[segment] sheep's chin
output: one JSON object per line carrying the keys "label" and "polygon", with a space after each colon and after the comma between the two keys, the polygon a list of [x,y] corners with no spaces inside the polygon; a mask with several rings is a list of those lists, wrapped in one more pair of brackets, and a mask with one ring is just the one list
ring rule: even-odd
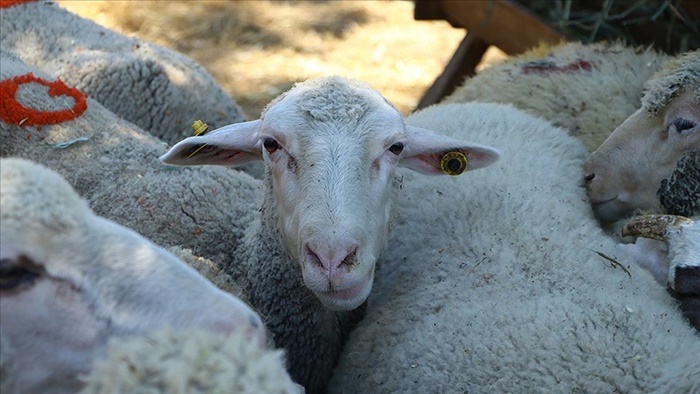
{"label": "sheep's chin", "polygon": [[634,210],[626,203],[617,198],[613,198],[602,202],[594,203],[592,205],[595,214],[600,221],[607,223],[611,223],[630,215]]}
{"label": "sheep's chin", "polygon": [[373,274],[368,277],[348,288],[336,291],[318,292],[314,292],[314,293],[324,306],[329,309],[335,311],[349,311],[357,308],[367,299],[371,290],[373,281]]}

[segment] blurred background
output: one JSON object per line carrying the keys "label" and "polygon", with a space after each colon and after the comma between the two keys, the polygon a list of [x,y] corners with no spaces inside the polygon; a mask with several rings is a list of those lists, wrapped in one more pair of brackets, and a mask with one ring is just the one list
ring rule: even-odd
{"label": "blurred background", "polygon": [[[417,0],[426,20],[414,20],[414,0],[366,0],[362,1],[302,0],[272,1],[268,0],[106,1],[60,0],[59,4],[71,11],[116,31],[163,45],[189,56],[204,66],[243,109],[248,119],[254,119],[271,99],[288,89],[294,82],[321,75],[336,74],[365,81],[378,90],[405,115],[414,110],[425,93],[443,71],[464,38],[467,30],[454,27],[444,19],[466,28],[462,21],[470,20],[470,27],[484,30],[480,37],[485,44],[499,40],[512,48],[509,53],[517,53],[546,32],[552,42],[564,36],[584,42],[604,40],[622,40],[633,45],[653,45],[659,50],[674,53],[700,47],[700,0],[515,0],[495,2],[491,0],[461,0],[446,7],[447,1]],[[508,57],[500,49],[490,45],[483,56],[477,54],[476,72]],[[457,64],[451,76],[451,86],[465,78],[464,64]],[[533,23],[522,15],[523,10],[536,16],[541,23]],[[497,2],[501,9],[494,11]]]}
{"label": "blurred background", "polygon": [[[321,75],[335,74],[363,80],[379,91],[403,113],[408,114],[442,70],[465,34],[464,29],[453,28],[446,21],[415,21],[413,17],[414,6],[411,1],[108,1],[74,1],[58,1],[62,7],[116,31],[163,45],[189,56],[204,66],[243,109],[248,119],[257,118],[261,110],[270,100],[288,89],[294,82]],[[487,62],[497,61],[505,56],[494,47],[483,59]]]}

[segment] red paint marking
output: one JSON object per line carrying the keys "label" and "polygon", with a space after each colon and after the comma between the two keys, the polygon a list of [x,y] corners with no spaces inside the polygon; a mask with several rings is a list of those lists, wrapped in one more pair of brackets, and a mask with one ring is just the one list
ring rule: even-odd
{"label": "red paint marking", "polygon": [[[37,77],[31,73],[0,81],[0,119],[8,123],[18,125],[23,127],[59,124],[78,117],[82,115],[87,108],[86,95],[77,89],[68,86],[60,80],[48,81]],[[37,83],[48,87],[48,95],[51,97],[64,96],[68,96],[73,98],[75,102],[72,108],[53,111],[42,111],[25,107],[17,101],[16,96],[17,91],[20,85],[29,83]]]}
{"label": "red paint marking", "polygon": [[527,63],[522,67],[524,74],[537,74],[560,73],[571,73],[583,70],[584,71],[589,71],[593,69],[593,64],[584,60],[580,60],[561,67],[557,66],[552,62],[542,61],[538,61]]}
{"label": "red paint marking", "polygon": [[34,2],[38,0],[0,0],[0,8],[6,8],[30,2]]}

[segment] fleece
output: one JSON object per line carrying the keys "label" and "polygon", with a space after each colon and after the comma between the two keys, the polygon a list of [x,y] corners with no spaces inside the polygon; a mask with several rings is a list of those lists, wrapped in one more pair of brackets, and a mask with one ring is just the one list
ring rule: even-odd
{"label": "fleece", "polygon": [[[501,160],[487,169],[454,179],[420,178],[405,172],[402,192],[396,204],[398,217],[376,278],[364,320],[352,332],[329,387],[332,393],[458,392],[479,393],[508,392],[618,392],[633,393],[654,392],[683,393],[698,391],[700,339],[678,310],[677,304],[647,272],[616,256],[614,241],[604,234],[594,218],[581,183],[581,165],[588,152],[578,140],[546,122],[505,105],[472,103],[435,105],[408,117],[408,124],[440,130],[452,136],[495,147],[501,151]],[[425,196],[435,196],[439,203],[426,204]]]}
{"label": "fleece", "polygon": [[[286,361],[292,377],[313,392],[323,390],[349,330],[361,316],[362,310],[350,313],[334,312],[324,309],[319,301],[304,284],[298,265],[283,251],[275,228],[266,227],[261,219],[263,200],[263,183],[245,173],[224,167],[210,166],[189,168],[164,166],[157,158],[167,151],[167,145],[135,126],[119,118],[92,99],[86,98],[86,110],[78,116],[60,123],[26,127],[26,122],[19,124],[0,122],[0,157],[22,157],[47,165],[67,179],[97,214],[130,228],[166,248],[179,247],[212,261],[224,276],[208,278],[228,282],[227,275],[242,289],[242,294],[260,314],[276,345],[286,350]],[[28,114],[40,120],[74,104],[73,98],[62,95],[51,97],[43,84],[23,84],[11,98],[30,110]],[[25,64],[11,53],[1,52],[0,84],[29,73],[53,86],[55,78]],[[59,90],[73,92],[69,86]]]}
{"label": "fleece", "polygon": [[140,334],[167,324],[174,329],[196,329],[230,332],[237,330],[249,332],[253,343],[259,346],[264,337],[264,327],[259,317],[241,301],[223,292],[197,274],[194,270],[152,243],[125,228],[96,216],[65,180],[45,167],[26,160],[3,158],[0,162],[0,254],[2,258],[2,297],[0,301],[0,328],[2,339],[14,352],[8,354],[2,349],[2,392],[20,393],[32,392],[75,393],[81,385],[76,375],[89,371],[95,358],[103,352],[109,337]]}
{"label": "fleece", "polygon": [[[191,250],[195,255],[208,258],[218,265],[224,262],[235,262],[236,251],[246,226],[251,220],[261,201],[259,181],[244,173],[226,168],[175,168],[164,166],[157,158],[167,150],[167,145],[143,130],[115,115],[90,97],[86,99],[86,109],[77,116],[59,123],[40,126],[28,126],[20,120],[17,124],[7,121],[6,111],[12,102],[27,110],[27,117],[46,122],[52,120],[50,115],[66,111],[70,112],[75,101],[71,96],[60,94],[52,96],[50,90],[57,88],[55,77],[27,65],[11,53],[1,51],[0,83],[4,84],[18,77],[30,75],[47,83],[50,87],[34,83],[20,85],[13,97],[3,98],[0,116],[0,157],[21,157],[46,165],[64,177],[88,203],[95,213],[133,230],[165,247],[180,246]],[[71,86],[65,86],[65,93],[79,94]]]}
{"label": "fleece", "polygon": [[241,110],[203,67],[188,57],[158,45],[119,34],[69,12],[50,1],[30,1],[0,8],[0,45],[3,49],[14,52],[27,64],[43,70],[84,92],[120,117],[133,123],[166,142],[174,143],[191,134],[191,123],[199,118],[214,128],[246,119]]}
{"label": "fleece", "polygon": [[600,43],[585,45],[578,43],[568,43],[553,47],[542,46],[485,69],[476,76],[466,80],[444,102],[458,103],[475,101],[511,104],[515,107],[550,121],[555,125],[566,129],[573,135],[581,139],[590,152],[594,150],[630,115],[635,112],[642,97],[644,84],[670,57],[649,49],[632,48],[616,43]]}
{"label": "fleece", "polygon": [[228,337],[198,330],[174,332],[166,328],[151,332],[143,336],[116,338],[111,341],[106,356],[96,362],[94,369],[82,379],[88,383],[80,394],[142,393],[157,394],[212,394],[219,393],[256,394],[260,393],[281,394],[303,393],[303,389],[292,382],[284,367],[283,352],[278,350],[263,350],[239,333]]}

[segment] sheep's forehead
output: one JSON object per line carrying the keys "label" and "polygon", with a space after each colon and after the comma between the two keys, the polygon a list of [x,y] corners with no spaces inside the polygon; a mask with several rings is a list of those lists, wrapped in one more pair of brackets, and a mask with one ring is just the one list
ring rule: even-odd
{"label": "sheep's forehead", "polygon": [[69,184],[57,174],[42,166],[24,160],[3,160],[0,178],[0,193],[2,204],[2,210],[1,214],[3,224],[10,226],[18,226],[27,231],[31,228],[46,229],[56,232],[68,232],[83,225],[85,218],[92,214],[85,201],[80,198]]}
{"label": "sheep's forehead", "polygon": [[373,90],[363,83],[333,77],[312,80],[296,86],[271,105],[265,112],[263,119],[265,131],[283,135],[286,140],[296,140],[300,143],[307,144],[320,138],[327,140],[337,137],[351,137],[355,140],[363,142],[374,139],[389,139],[404,131],[405,125],[401,114],[377,92]]}

